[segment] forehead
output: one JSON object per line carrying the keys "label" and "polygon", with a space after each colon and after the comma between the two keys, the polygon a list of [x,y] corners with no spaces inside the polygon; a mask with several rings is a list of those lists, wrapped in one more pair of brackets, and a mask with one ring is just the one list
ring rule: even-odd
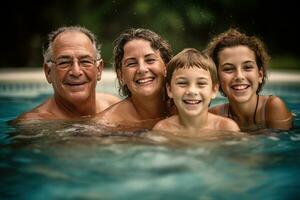
{"label": "forehead", "polygon": [[67,31],[58,35],[55,39],[53,43],[53,54],[58,56],[61,55],[66,55],[75,56],[78,54],[93,54],[95,51],[94,47],[91,40],[83,33],[76,31]]}
{"label": "forehead", "polygon": [[196,67],[192,67],[186,68],[188,67],[182,68],[180,68],[174,71],[172,78],[177,78],[184,77],[188,79],[205,78],[211,79],[210,73],[209,70],[204,70],[206,69],[201,68],[194,66]]}
{"label": "forehead", "polygon": [[226,48],[221,51],[220,50],[219,57],[220,61],[227,62],[225,61],[236,60],[255,60],[255,55],[254,51],[252,51],[249,47],[240,45],[239,46],[229,47]]}
{"label": "forehead", "polygon": [[158,54],[159,56],[159,52],[158,50],[154,50],[151,46],[151,43],[148,41],[141,39],[135,39],[128,42],[124,45],[124,59],[125,59],[129,57],[143,56],[149,54]]}

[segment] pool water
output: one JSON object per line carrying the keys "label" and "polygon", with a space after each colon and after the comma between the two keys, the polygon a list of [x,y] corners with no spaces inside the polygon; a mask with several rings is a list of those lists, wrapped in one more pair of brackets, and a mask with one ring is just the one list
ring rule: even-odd
{"label": "pool water", "polygon": [[[120,130],[110,133],[107,128],[88,123],[78,122],[60,122],[31,124],[21,127],[12,127],[5,122],[14,118],[19,114],[34,107],[50,95],[44,94],[33,97],[0,97],[1,114],[0,123],[0,170],[1,174],[0,199],[205,199],[300,199],[300,100],[299,85],[275,84],[265,86],[264,94],[272,94],[280,96],[295,115],[294,127],[291,131],[264,130],[262,134],[238,136],[230,136],[212,140],[206,140],[186,138],[165,138],[144,130],[136,131]],[[224,98],[219,97],[212,104],[224,102]]]}

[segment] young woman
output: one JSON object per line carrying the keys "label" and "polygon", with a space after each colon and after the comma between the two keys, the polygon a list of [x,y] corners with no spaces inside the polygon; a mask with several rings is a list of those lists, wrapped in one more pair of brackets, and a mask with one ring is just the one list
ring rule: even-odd
{"label": "young woman", "polygon": [[292,117],[291,113],[287,108],[285,104],[279,97],[271,95],[265,96],[259,94],[263,87],[267,76],[266,72],[269,58],[263,43],[256,37],[244,34],[235,29],[229,29],[229,30],[219,35],[212,39],[208,46],[207,51],[214,61],[217,67],[221,93],[228,98],[229,103],[217,106],[209,110],[213,113],[225,116],[235,120],[240,127],[242,131],[252,131],[264,128],[289,129],[292,124]]}

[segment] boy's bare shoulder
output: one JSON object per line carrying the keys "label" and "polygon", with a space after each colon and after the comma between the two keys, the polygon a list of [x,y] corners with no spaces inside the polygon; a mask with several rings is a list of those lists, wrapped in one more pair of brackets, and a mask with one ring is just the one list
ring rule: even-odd
{"label": "boy's bare shoulder", "polygon": [[234,131],[240,131],[240,129],[237,123],[233,120],[229,118],[213,114],[212,114],[214,118],[215,128],[219,130]]}
{"label": "boy's bare shoulder", "polygon": [[176,118],[178,116],[174,115],[173,116],[163,119],[156,123],[152,130],[163,131],[172,131],[173,129],[177,130],[178,125],[176,122],[175,124]]}

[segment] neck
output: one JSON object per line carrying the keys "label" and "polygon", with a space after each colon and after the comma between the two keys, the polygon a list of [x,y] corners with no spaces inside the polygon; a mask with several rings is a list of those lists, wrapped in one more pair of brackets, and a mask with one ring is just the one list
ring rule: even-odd
{"label": "neck", "polygon": [[[239,125],[246,124],[248,125],[252,123],[255,123],[256,113],[258,105],[259,96],[258,95],[254,95],[248,102],[240,103],[233,102],[229,102],[228,113],[232,115],[233,119],[237,120],[237,121]],[[235,105],[233,106],[230,105]]]}
{"label": "neck", "polygon": [[148,97],[150,98],[145,97],[143,98],[139,98],[132,96],[127,98],[131,101],[136,112],[138,117],[139,118],[143,120],[150,119],[162,118],[162,117],[166,116],[167,105],[166,102],[163,101],[162,98],[152,97],[154,98]]}
{"label": "neck", "polygon": [[59,113],[65,117],[63,118],[78,118],[86,116],[91,116],[95,114],[96,114],[96,103],[95,98],[84,101],[76,102],[77,103],[71,102],[73,103],[69,102],[63,101],[56,97],[54,97],[54,101],[58,110]]}
{"label": "neck", "polygon": [[179,118],[180,122],[184,128],[190,132],[190,131],[199,133],[199,130],[207,127],[208,125],[208,112],[204,112],[200,115],[194,116],[193,117],[189,116],[184,117],[184,114],[179,114]]}

